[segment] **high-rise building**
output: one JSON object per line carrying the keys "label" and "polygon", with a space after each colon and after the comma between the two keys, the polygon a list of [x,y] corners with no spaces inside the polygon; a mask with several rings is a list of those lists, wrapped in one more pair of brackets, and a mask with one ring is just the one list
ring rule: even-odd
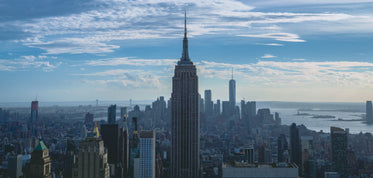
{"label": "high-rise building", "polygon": [[139,172],[140,178],[155,178],[155,133],[152,129],[152,131],[141,131],[140,134],[140,159]]}
{"label": "high-rise building", "polygon": [[119,161],[121,164],[123,168],[123,177],[127,177],[129,172],[129,133],[127,125],[127,118],[124,114],[123,117],[123,121],[122,119],[123,125],[124,126],[120,129],[119,144]]}
{"label": "high-rise building", "polygon": [[366,101],[366,121],[370,123],[373,123],[373,114],[372,101]]}
{"label": "high-rise building", "polygon": [[301,137],[302,153],[302,157],[303,173],[303,177],[308,178],[316,178],[316,169],[315,162],[313,158],[313,137],[311,136],[303,136]]}
{"label": "high-rise building", "polygon": [[32,122],[36,122],[38,119],[38,101],[32,101],[31,106],[31,114],[30,121]]}
{"label": "high-rise building", "polygon": [[108,163],[111,164],[117,164],[119,160],[118,159],[119,154],[118,150],[119,146],[118,144],[119,138],[119,131],[118,124],[101,124],[101,136],[104,143],[104,145],[107,149],[108,157]]}
{"label": "high-rise building", "polygon": [[200,113],[204,113],[205,111],[205,102],[203,98],[200,98]]}
{"label": "high-rise building", "polygon": [[[121,107],[120,110],[120,119],[124,119],[122,118],[127,117],[127,111],[127,107]],[[126,116],[124,116],[125,114]]]}
{"label": "high-rise building", "polygon": [[132,119],[131,129],[133,132],[132,131],[132,136],[130,148],[131,149],[130,154],[130,159],[129,172],[129,176],[134,178],[138,177],[139,173],[138,174],[139,168],[138,164],[139,158],[139,138],[137,124],[137,119],[138,118],[134,117]]}
{"label": "high-rise building", "polygon": [[30,163],[29,162],[26,169],[25,174],[24,174],[26,178],[51,178],[51,160],[49,156],[49,150],[46,146],[43,141],[40,141],[39,143],[31,154],[31,158]]}
{"label": "high-rise building", "polygon": [[214,104],[214,113],[215,115],[219,115],[221,112],[221,105],[220,100],[217,100],[216,104]]}
{"label": "high-rise building", "polygon": [[280,136],[278,138],[278,161],[279,163],[284,162],[286,162],[287,164],[288,160],[289,153],[288,150],[288,143],[285,135],[284,134],[280,134]]}
{"label": "high-rise building", "polygon": [[108,108],[108,123],[111,124],[115,124],[116,122],[116,105],[110,105]]}
{"label": "high-rise building", "polygon": [[251,146],[244,148],[245,162],[250,163],[248,164],[253,164],[255,160],[255,154],[253,145],[249,145]]}
{"label": "high-rise building", "polygon": [[236,83],[234,79],[233,78],[233,68],[232,70],[232,77],[230,81],[229,82],[229,102],[231,106],[231,113],[233,114],[235,110],[236,100]]}
{"label": "high-rise building", "polygon": [[205,114],[208,116],[212,116],[213,112],[213,107],[212,94],[211,90],[205,90],[205,96],[204,94],[205,100]]}
{"label": "high-rise building", "polygon": [[200,139],[200,131],[199,108],[198,78],[196,68],[192,61],[190,60],[188,52],[188,43],[186,25],[186,15],[185,18],[185,29],[183,43],[183,51],[182,56],[175,67],[175,70],[172,85],[172,93],[171,97],[172,101],[172,124],[171,169],[171,178],[200,178],[200,163],[199,159]]}
{"label": "high-rise building", "polygon": [[103,141],[98,137],[100,136],[99,131],[97,126],[95,123],[94,130],[94,135],[88,137],[83,141],[79,144],[78,163],[78,178],[109,178],[109,166],[107,160],[107,154],[105,150]]}
{"label": "high-rise building", "polygon": [[296,164],[298,166],[299,170],[299,174],[301,175],[302,171],[301,172],[302,164],[302,159],[301,145],[300,141],[299,130],[294,122],[290,127],[290,139],[291,157],[291,162]]}
{"label": "high-rise building", "polygon": [[332,165],[333,171],[335,171],[339,173],[341,177],[341,178],[345,178],[348,177],[347,166],[347,157],[348,149],[347,151],[348,145],[348,132],[347,128],[346,130],[339,128],[335,127],[331,127],[330,129],[331,137],[331,142],[332,150],[331,148],[332,154]]}
{"label": "high-rise building", "polygon": [[11,178],[20,178],[18,177],[22,176],[22,155],[18,155],[17,154],[13,155],[9,155],[8,160],[8,176]]}
{"label": "high-rise building", "polygon": [[225,117],[229,117],[231,115],[230,110],[231,105],[230,105],[229,101],[223,101],[222,104],[222,115]]}

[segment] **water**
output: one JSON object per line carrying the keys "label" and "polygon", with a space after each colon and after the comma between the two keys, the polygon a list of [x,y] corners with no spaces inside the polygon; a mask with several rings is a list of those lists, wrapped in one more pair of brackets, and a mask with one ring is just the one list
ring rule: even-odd
{"label": "water", "polygon": [[[333,126],[343,128],[349,128],[350,133],[355,133],[366,132],[373,133],[373,125],[366,124],[364,119],[365,113],[365,103],[301,103],[275,102],[258,102],[258,109],[267,107],[271,109],[271,112],[278,112],[282,120],[282,125],[291,125],[293,122],[299,125],[303,124],[309,129],[317,131],[330,132],[330,127]],[[315,115],[330,116],[334,116],[334,118],[314,118]],[[300,114],[298,116],[298,110]]]}

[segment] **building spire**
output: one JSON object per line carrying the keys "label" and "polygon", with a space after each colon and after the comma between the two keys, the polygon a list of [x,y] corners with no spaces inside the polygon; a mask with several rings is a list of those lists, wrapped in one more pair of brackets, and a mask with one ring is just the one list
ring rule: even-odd
{"label": "building spire", "polygon": [[233,79],[233,66],[232,68],[232,81]]}
{"label": "building spire", "polygon": [[186,18],[186,12],[185,10],[185,14],[184,25],[184,38],[187,38],[187,31]]}
{"label": "building spire", "polygon": [[186,12],[185,10],[184,26],[184,32],[183,47],[182,56],[180,60],[180,62],[186,64],[184,63],[188,63],[189,65],[190,61],[188,49],[188,44],[187,33],[186,16]]}

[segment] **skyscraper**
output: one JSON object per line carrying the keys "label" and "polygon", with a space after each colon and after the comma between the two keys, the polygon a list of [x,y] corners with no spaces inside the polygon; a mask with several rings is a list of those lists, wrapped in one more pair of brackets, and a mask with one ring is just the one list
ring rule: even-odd
{"label": "skyscraper", "polygon": [[183,43],[183,49],[182,56],[175,67],[174,75],[172,85],[172,92],[171,96],[172,104],[172,138],[171,161],[171,178],[199,178],[200,160],[199,162],[200,134],[199,105],[198,82],[198,78],[196,68],[192,61],[190,60],[188,52],[188,44],[186,22],[186,14],[185,17],[185,29]]}
{"label": "skyscraper", "polygon": [[299,133],[299,129],[297,127],[295,123],[293,123],[290,127],[290,137],[291,155],[291,162],[296,164],[298,166],[299,170],[299,171],[300,176],[302,172],[301,170],[302,166],[302,162],[301,157],[302,159],[301,145]]}
{"label": "skyscraper", "polygon": [[152,129],[152,131],[141,131],[140,134],[140,163],[139,168],[140,178],[155,178],[155,133]]}
{"label": "skyscraper", "polygon": [[373,123],[373,113],[372,108],[373,110],[372,105],[372,101],[366,101],[366,121],[370,123]]}
{"label": "skyscraper", "polygon": [[211,116],[213,112],[213,107],[212,94],[211,90],[205,90],[205,96],[204,94],[205,100],[205,113],[207,116]]}
{"label": "skyscraper", "polygon": [[108,108],[108,123],[111,124],[115,124],[116,120],[116,105],[110,105]]}
{"label": "skyscraper", "polygon": [[338,172],[341,176],[341,178],[345,178],[348,176],[347,173],[347,158],[348,138],[348,131],[340,128],[335,127],[331,127],[330,129],[332,149],[332,165],[333,171],[334,171]]}
{"label": "skyscraper", "polygon": [[94,131],[94,135],[86,138],[86,139],[79,144],[78,163],[78,178],[109,178],[109,167],[107,161],[107,154],[105,150],[103,141],[99,138],[99,132],[96,124],[95,123]]}
{"label": "skyscraper", "polygon": [[38,119],[38,101],[32,101],[31,106],[31,114],[30,121],[32,122],[36,122]]}
{"label": "skyscraper", "polygon": [[288,143],[286,139],[286,136],[284,134],[280,134],[280,136],[278,138],[278,160],[279,164],[281,162],[288,162]]}
{"label": "skyscraper", "polygon": [[25,177],[36,178],[42,177],[45,178],[51,178],[51,160],[49,156],[49,150],[46,146],[43,141],[40,141],[36,148],[34,150],[31,154],[31,158],[30,163],[26,166]]}
{"label": "skyscraper", "polygon": [[235,110],[236,100],[236,83],[234,79],[233,78],[233,68],[232,70],[232,77],[230,81],[229,82],[229,102],[231,106],[231,114],[233,114]]}

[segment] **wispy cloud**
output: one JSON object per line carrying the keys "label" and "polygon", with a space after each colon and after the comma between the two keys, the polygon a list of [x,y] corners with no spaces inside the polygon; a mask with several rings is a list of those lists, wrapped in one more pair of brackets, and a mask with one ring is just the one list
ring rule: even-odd
{"label": "wispy cloud", "polygon": [[297,61],[289,62],[267,61],[259,61],[255,63],[238,65],[237,64],[219,63],[206,61],[202,61],[199,71],[203,77],[212,78],[218,77],[224,79],[229,78],[229,72],[232,67],[235,68],[235,76],[246,82],[257,84],[259,86],[273,85],[287,87],[312,86],[317,88],[321,86],[340,87],[354,88],[359,87],[373,87],[373,63],[365,62],[351,62],[347,61],[325,62],[315,62]]}
{"label": "wispy cloud", "polygon": [[[373,17],[369,15],[362,16],[345,13],[334,13],[330,12],[314,13],[272,12],[262,12],[256,11],[255,7],[237,0],[209,0],[205,1],[191,0],[185,1],[157,0],[131,1],[113,0],[109,1],[97,0],[93,2],[81,2],[82,9],[71,8],[62,13],[55,3],[51,5],[58,11],[53,12],[41,6],[45,11],[29,18],[10,18],[6,21],[0,21],[0,26],[13,26],[20,34],[15,39],[19,39],[25,45],[42,49],[49,54],[58,54],[67,53],[71,54],[92,53],[110,53],[119,48],[118,44],[112,44],[114,40],[169,38],[179,38],[182,34],[183,23],[182,18],[184,9],[188,9],[188,26],[191,37],[198,35],[226,35],[268,39],[287,42],[303,42],[307,40],[300,37],[304,31],[321,31],[321,29],[337,32],[348,32],[347,27],[359,30],[363,28],[367,31],[371,31],[373,27],[369,21]],[[290,24],[295,24],[299,30],[290,30],[286,27]],[[7,10],[4,15],[17,15]],[[327,23],[329,28],[317,28]],[[29,11],[19,10],[20,16]],[[269,43],[266,45],[281,46],[277,43]],[[68,2],[61,5],[67,7]],[[5,36],[0,39],[9,39]],[[36,4],[46,3],[42,1]],[[11,34],[8,29],[6,33]]]}
{"label": "wispy cloud", "polygon": [[300,38],[298,35],[289,33],[265,33],[267,34],[263,34],[247,35],[238,35],[241,36],[246,37],[263,38],[267,38],[276,40],[280,41],[291,42],[305,42],[305,40],[301,39]]}
{"label": "wispy cloud", "polygon": [[283,44],[275,43],[266,43],[268,44],[264,44],[262,45],[273,46],[283,46]]}
{"label": "wispy cloud", "polygon": [[60,65],[63,63],[59,62],[54,62],[52,63],[46,59],[55,59],[55,57],[39,56],[21,56],[21,57],[13,59],[0,59],[0,71],[25,71],[37,69],[41,69],[43,71],[48,72],[52,71]]}
{"label": "wispy cloud", "polygon": [[269,54],[265,54],[265,55],[260,58],[262,58],[266,59],[271,58],[275,58],[276,56]]}
{"label": "wispy cloud", "polygon": [[114,66],[121,65],[140,66],[166,66],[175,65],[177,61],[177,59],[140,59],[127,57],[124,57],[120,58],[116,58],[104,59],[87,61],[86,63],[87,65],[96,66]]}

